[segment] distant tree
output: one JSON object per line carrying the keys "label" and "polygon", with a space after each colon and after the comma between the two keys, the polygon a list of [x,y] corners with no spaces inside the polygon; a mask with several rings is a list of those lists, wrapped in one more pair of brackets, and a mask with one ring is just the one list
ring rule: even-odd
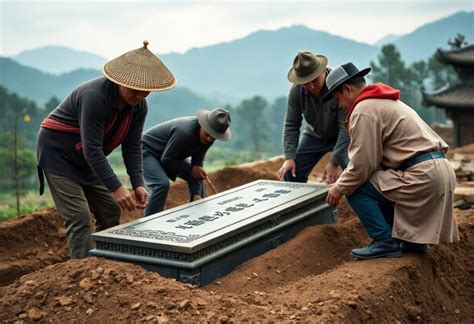
{"label": "distant tree", "polygon": [[[419,93],[422,87],[429,92],[437,90],[448,85],[452,85],[458,82],[458,78],[456,73],[452,66],[446,65],[442,65],[438,60],[435,53],[429,60],[417,62],[413,63],[411,67],[416,76],[413,88]],[[445,123],[447,119],[445,111],[442,109],[434,107],[430,107],[429,109],[422,109],[422,116],[428,123],[439,122]],[[423,66],[423,68],[419,67]]]}
{"label": "distant tree", "polygon": [[[15,181],[13,153],[14,148],[12,134],[6,133],[0,133],[0,190],[13,190],[15,187]],[[18,173],[20,180],[21,188],[30,187],[34,184],[36,184],[36,155],[34,151],[26,147],[26,141],[24,136],[20,135],[18,139],[18,154],[17,158],[18,164]]]}
{"label": "distant tree", "polygon": [[[422,110],[421,105],[421,96],[419,92],[419,87],[414,87],[417,76],[413,70],[406,67],[404,62],[401,57],[400,53],[393,44],[389,44],[382,47],[381,52],[378,56],[378,63],[371,62],[372,71],[371,76],[373,82],[381,82],[399,90],[401,92],[400,96],[402,100],[413,108],[423,117],[428,113]],[[424,64],[417,64],[416,67],[417,71],[422,74],[417,78],[421,79],[425,69]]]}
{"label": "distant tree", "polygon": [[[36,154],[32,150],[23,148],[18,151],[18,173],[20,181],[21,190],[31,188],[31,186],[36,184],[36,162],[37,164]],[[10,190],[14,191],[15,185],[14,164],[11,150],[0,149],[0,177],[1,181],[0,190]]]}
{"label": "distant tree", "polygon": [[430,83],[429,89],[435,90],[440,88],[448,84],[453,84],[458,82],[458,77],[453,67],[449,65],[444,65],[440,63],[436,57],[436,53],[427,61],[428,76]]}
{"label": "distant tree", "polygon": [[248,141],[251,145],[255,158],[262,158],[262,153],[268,151],[270,145],[269,140],[270,127],[268,121],[268,116],[265,114],[268,103],[265,99],[259,96],[256,96],[250,99],[246,99],[241,102],[236,109],[236,113],[238,117],[238,122],[242,124],[237,126],[240,131],[239,135],[243,141]]}
{"label": "distant tree", "polygon": [[26,140],[26,146],[32,149],[35,147],[37,130],[38,131],[40,122],[44,116],[43,111],[37,107],[36,103],[25,98],[20,97],[15,93],[11,93],[4,87],[0,85],[0,132],[4,132],[12,134],[17,116],[20,115],[27,114],[31,117],[31,122],[27,124],[21,122],[18,126],[18,133],[24,136]]}
{"label": "distant tree", "polygon": [[60,100],[55,96],[52,96],[45,105],[44,108],[45,113],[48,114],[53,110],[60,104]]}
{"label": "distant tree", "polygon": [[370,63],[372,69],[371,78],[374,83],[378,82],[382,82],[400,90],[408,88],[411,82],[411,75],[405,66],[405,64],[401,58],[401,54],[393,44],[389,44],[382,47],[381,52],[378,56],[378,64],[373,62]]}
{"label": "distant tree", "polygon": [[[17,173],[22,189],[25,183],[31,184],[36,174],[36,155],[33,150],[35,146],[36,139],[36,135],[42,115],[42,111],[38,108],[34,102],[20,97],[16,93],[11,93],[4,87],[0,86],[0,180],[4,189],[13,189],[15,186],[15,165],[17,166]],[[23,122],[23,116],[27,116],[31,120],[27,123]],[[16,136],[16,148],[17,158],[15,163],[15,134]]]}
{"label": "distant tree", "polygon": [[282,154],[282,145],[283,127],[286,110],[288,101],[287,97],[277,97],[274,101],[269,108],[269,116],[271,135],[271,142],[272,144],[271,153],[278,155]]}
{"label": "distant tree", "polygon": [[253,161],[254,157],[249,153],[251,145],[248,140],[246,127],[237,111],[237,108],[228,104],[223,106],[223,109],[229,111],[231,122],[230,126],[232,134],[232,138],[230,142],[216,141],[211,150],[206,155],[206,161],[210,162],[215,161],[223,161],[225,165],[236,165],[247,162]]}
{"label": "distant tree", "polygon": [[412,80],[415,84],[420,86],[424,84],[425,80],[429,77],[429,67],[426,61],[419,61],[413,63],[410,68],[412,72]]}
{"label": "distant tree", "polygon": [[434,110],[428,110],[421,105],[421,88],[428,83],[438,83],[442,80],[445,80],[445,73],[432,59],[427,62],[423,61],[415,62],[408,67],[406,67],[397,48],[392,44],[383,46],[378,57],[378,63],[371,62],[372,71],[371,78],[373,82],[381,82],[389,85],[401,91],[401,100],[409,105],[429,124],[434,122],[445,121],[445,116]]}

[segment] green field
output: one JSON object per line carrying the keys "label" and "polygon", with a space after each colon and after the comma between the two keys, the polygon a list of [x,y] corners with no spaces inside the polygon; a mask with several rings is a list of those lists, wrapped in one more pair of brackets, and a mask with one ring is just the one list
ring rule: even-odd
{"label": "green field", "polygon": [[[44,195],[40,196],[37,191],[28,191],[21,194],[20,199],[20,215],[28,214],[36,210],[54,205],[52,198],[48,190],[46,190]],[[16,197],[14,191],[10,192],[6,192],[0,193],[0,221],[2,221],[13,218],[17,217]]]}

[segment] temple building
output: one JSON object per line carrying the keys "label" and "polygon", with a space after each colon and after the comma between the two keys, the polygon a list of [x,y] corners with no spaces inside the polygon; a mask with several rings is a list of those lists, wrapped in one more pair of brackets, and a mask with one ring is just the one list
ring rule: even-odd
{"label": "temple building", "polygon": [[474,143],[474,44],[469,45],[465,45],[463,35],[458,35],[454,42],[448,42],[453,47],[448,50],[438,49],[436,55],[437,60],[442,64],[453,66],[459,78],[458,82],[452,85],[447,85],[436,91],[429,93],[422,89],[423,104],[426,106],[435,106],[444,109],[447,115],[453,122],[453,147]]}

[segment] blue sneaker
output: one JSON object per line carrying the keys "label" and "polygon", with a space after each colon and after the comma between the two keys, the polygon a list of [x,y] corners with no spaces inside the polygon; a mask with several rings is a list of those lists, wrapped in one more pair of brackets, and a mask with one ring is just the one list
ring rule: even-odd
{"label": "blue sneaker", "polygon": [[428,244],[421,244],[405,241],[401,241],[400,246],[402,252],[415,252],[422,253],[427,251],[430,249],[430,245]]}
{"label": "blue sneaker", "polygon": [[375,240],[366,247],[353,249],[351,255],[357,258],[362,260],[386,257],[393,258],[402,256],[402,252],[398,240],[392,238],[388,240]]}

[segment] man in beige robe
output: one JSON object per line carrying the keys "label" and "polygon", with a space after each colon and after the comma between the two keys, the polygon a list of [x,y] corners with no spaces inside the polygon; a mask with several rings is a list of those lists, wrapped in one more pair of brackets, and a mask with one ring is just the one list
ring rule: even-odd
{"label": "man in beige robe", "polygon": [[370,72],[370,68],[359,71],[352,62],[336,67],[327,77],[326,82],[328,89],[324,97],[324,101],[334,96],[340,106],[348,110],[347,125],[351,141],[349,147],[350,163],[329,191],[326,202],[333,206],[337,205],[341,197],[345,195],[373,241],[369,246],[352,250],[352,255],[360,259],[369,259],[381,257],[399,257],[403,252],[418,251],[426,251],[430,244],[436,244],[442,241],[451,242],[460,240],[456,221],[453,215],[453,194],[455,186],[455,174],[444,154],[448,149],[448,145],[419,117],[415,111],[400,100],[400,92],[382,83],[367,86],[363,76]]}

